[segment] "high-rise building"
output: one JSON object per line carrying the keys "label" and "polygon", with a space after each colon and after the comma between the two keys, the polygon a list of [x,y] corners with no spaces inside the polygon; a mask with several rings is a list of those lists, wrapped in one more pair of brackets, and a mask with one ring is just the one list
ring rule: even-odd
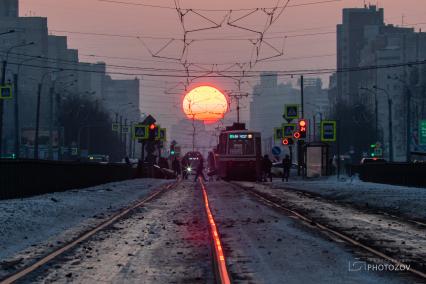
{"label": "high-rise building", "polygon": [[19,0],[1,0],[0,3],[0,17],[18,17],[19,11]]}
{"label": "high-rise building", "polygon": [[[343,70],[358,67],[361,60],[361,51],[364,45],[364,31],[367,26],[384,26],[384,12],[383,8],[378,9],[376,6],[366,6],[363,8],[351,8],[343,9],[343,15],[342,24],[337,25],[337,68]],[[339,72],[337,76],[338,100],[349,102],[357,101],[359,92],[358,88],[361,78],[361,72]]]}

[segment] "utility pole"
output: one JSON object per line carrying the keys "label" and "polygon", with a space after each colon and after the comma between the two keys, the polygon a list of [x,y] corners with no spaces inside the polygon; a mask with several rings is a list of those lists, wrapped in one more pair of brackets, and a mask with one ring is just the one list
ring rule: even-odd
{"label": "utility pole", "polygon": [[38,85],[38,90],[36,108],[36,121],[35,130],[34,149],[34,159],[37,160],[39,159],[39,135],[40,114],[40,104],[41,98],[42,84],[41,81]]}
{"label": "utility pole", "polygon": [[304,118],[304,77],[302,74],[300,78],[301,90],[301,117]]}
{"label": "utility pole", "polygon": [[393,133],[392,126],[393,128],[392,121],[392,99],[391,99],[388,94],[388,103],[389,121],[389,158],[390,162],[393,162]]}
{"label": "utility pole", "polygon": [[[123,133],[124,139],[124,144],[123,142],[124,146],[123,144],[124,148],[125,156],[127,156],[127,137],[128,133]],[[126,117],[124,124],[125,128],[127,128],[128,130],[127,125],[127,119]]]}
{"label": "utility pole", "polygon": [[[2,156],[3,150],[3,118],[4,106],[4,102],[1,98],[0,100],[0,157]],[[6,59],[2,61],[2,71],[1,86],[3,86],[5,85],[6,75],[6,71],[7,61]]]}
{"label": "utility pole", "polygon": [[18,74],[14,74],[13,76],[14,80],[14,92],[15,96],[14,107],[14,112],[15,140],[14,151],[16,156],[16,160],[20,158],[20,133],[19,112],[19,103],[18,78]]}
{"label": "utility pole", "polygon": [[52,85],[49,89],[49,147],[48,151],[49,159],[52,160],[53,160],[53,130],[54,110],[54,97],[53,99],[54,93],[54,86]]}

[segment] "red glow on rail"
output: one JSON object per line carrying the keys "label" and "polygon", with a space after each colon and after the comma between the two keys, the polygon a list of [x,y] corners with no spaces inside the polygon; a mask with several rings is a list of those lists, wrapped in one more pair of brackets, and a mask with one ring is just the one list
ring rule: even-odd
{"label": "red glow on rail", "polygon": [[205,206],[206,211],[208,218],[213,239],[215,246],[214,246],[216,254],[219,272],[221,280],[221,283],[226,284],[231,284],[230,280],[226,265],[225,257],[223,251],[222,245],[220,239],[215,221],[210,209],[209,202],[206,189],[203,183],[200,178],[200,181],[202,188]]}

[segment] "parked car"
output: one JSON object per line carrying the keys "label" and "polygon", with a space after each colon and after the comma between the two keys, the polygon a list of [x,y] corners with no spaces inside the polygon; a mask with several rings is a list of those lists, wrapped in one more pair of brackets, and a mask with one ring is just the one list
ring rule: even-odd
{"label": "parked car", "polygon": [[360,163],[361,165],[370,164],[383,164],[388,162],[385,159],[381,158],[362,158],[361,162]]}

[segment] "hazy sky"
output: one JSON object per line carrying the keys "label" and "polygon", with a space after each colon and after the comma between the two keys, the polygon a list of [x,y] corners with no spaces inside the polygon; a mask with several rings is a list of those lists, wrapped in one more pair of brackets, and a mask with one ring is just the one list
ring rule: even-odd
{"label": "hazy sky", "polygon": [[[149,53],[139,40],[131,38],[85,35],[68,32],[86,32],[146,36],[158,36],[182,38],[182,31],[176,11],[170,10],[101,2],[96,0],[21,0],[21,15],[47,16],[51,34],[67,35],[69,39],[69,47],[80,49],[80,61],[104,61],[111,64],[142,67],[181,68],[176,63],[154,62]],[[385,0],[377,1],[343,0],[336,2],[288,8],[271,28],[266,36],[280,38],[269,40],[271,44],[281,49],[283,44],[283,37],[287,36],[284,45],[284,55],[272,62],[257,64],[256,70],[287,70],[335,67],[336,42],[334,33],[336,24],[341,23],[341,10],[345,7],[362,7],[364,2],[378,5],[385,8],[385,22],[401,26],[403,15],[405,24],[416,24],[413,27],[426,29],[426,0]],[[251,45],[250,41],[222,41],[204,41],[191,43],[188,55],[188,61],[212,63],[242,62],[250,60]],[[174,115],[164,109],[164,103],[168,103],[170,111],[179,105],[180,98],[179,94],[164,94],[164,87],[171,87],[176,79],[144,77],[142,85],[143,102],[149,105],[151,109],[159,109],[166,115]],[[181,7],[213,9],[231,9],[274,6],[277,0],[216,0],[212,1],[196,0],[181,0]],[[190,36],[197,39],[208,37],[256,37],[252,32],[226,27],[212,31],[194,33]],[[253,28],[260,28],[264,26],[265,16],[257,13],[242,23]],[[168,6],[173,6],[173,0],[120,0],[129,2]],[[194,16],[187,16],[188,29],[201,27],[206,23]],[[176,56],[181,48],[181,43],[176,42],[163,52],[164,56]],[[160,48],[166,40],[151,40],[145,39],[145,43],[152,49]],[[224,16],[225,12],[202,12],[206,16],[219,21]],[[224,89],[236,89],[232,80],[220,80],[219,84]],[[320,0],[291,0],[292,5],[310,2],[316,2]],[[129,59],[95,58],[87,55],[133,58]],[[253,80],[244,86],[248,91],[257,80]],[[262,56],[271,56],[270,52],[265,47]],[[180,89],[171,92],[181,93]],[[242,14],[234,13],[235,17]]]}

